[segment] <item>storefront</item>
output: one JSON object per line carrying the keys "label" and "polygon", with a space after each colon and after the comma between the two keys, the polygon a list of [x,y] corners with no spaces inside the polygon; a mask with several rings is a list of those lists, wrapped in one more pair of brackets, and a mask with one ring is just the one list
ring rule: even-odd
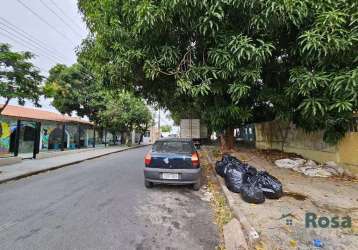
{"label": "storefront", "polygon": [[8,105],[3,111],[0,117],[0,157],[20,156],[24,158],[36,158],[36,154],[43,151],[69,150],[90,147],[95,147],[96,141],[94,127],[92,123],[83,119],[71,117],[39,109]]}

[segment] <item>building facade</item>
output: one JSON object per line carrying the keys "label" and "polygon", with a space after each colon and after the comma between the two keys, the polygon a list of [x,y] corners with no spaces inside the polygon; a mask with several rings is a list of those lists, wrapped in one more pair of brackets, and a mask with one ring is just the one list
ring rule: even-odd
{"label": "building facade", "polygon": [[102,129],[96,128],[93,123],[83,119],[68,116],[47,111],[41,109],[24,107],[20,106],[8,105],[3,111],[0,117],[0,157],[20,156],[24,158],[36,158],[37,153],[46,151],[67,150],[99,146],[108,144],[113,140],[113,136],[109,133]]}

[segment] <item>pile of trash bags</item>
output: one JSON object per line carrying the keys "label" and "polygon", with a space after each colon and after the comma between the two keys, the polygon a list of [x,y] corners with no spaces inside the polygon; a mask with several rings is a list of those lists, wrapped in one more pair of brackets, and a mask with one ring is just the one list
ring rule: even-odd
{"label": "pile of trash bags", "polygon": [[240,193],[243,200],[247,202],[252,203],[259,204],[264,202],[266,198],[273,199],[277,199],[281,197],[283,193],[282,186],[281,182],[276,178],[272,176],[265,171],[257,171],[257,169],[245,163],[243,163],[238,159],[228,154],[224,154],[221,161],[216,161],[215,169],[218,174],[225,179],[225,183],[229,190],[236,193]]}

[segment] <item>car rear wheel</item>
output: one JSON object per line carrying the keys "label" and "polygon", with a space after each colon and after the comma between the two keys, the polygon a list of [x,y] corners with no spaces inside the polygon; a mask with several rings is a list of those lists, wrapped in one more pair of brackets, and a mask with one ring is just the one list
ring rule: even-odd
{"label": "car rear wheel", "polygon": [[192,189],[196,191],[200,190],[201,185],[199,180],[197,183],[193,184],[192,188],[194,188]]}
{"label": "car rear wheel", "polygon": [[145,183],[145,187],[148,188],[152,188],[153,187],[153,183],[147,180],[145,180],[144,183]]}

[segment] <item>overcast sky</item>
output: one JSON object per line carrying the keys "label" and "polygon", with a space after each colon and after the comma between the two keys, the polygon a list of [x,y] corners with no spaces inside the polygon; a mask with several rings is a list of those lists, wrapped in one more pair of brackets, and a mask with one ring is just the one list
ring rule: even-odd
{"label": "overcast sky", "polygon": [[[0,36],[1,42],[9,43],[15,50],[25,50],[33,52],[37,56],[33,61],[36,66],[40,68],[43,74],[46,74],[47,70],[57,63],[61,63],[69,65],[76,62],[75,48],[81,43],[81,40],[87,36],[87,30],[85,25],[77,8],[77,1],[73,0],[1,0],[0,15]],[[21,33],[24,30],[29,36]],[[13,28],[21,34],[15,32]]]}
{"label": "overcast sky", "polygon": [[[0,43],[9,43],[15,51],[30,51],[36,55],[36,57],[33,62],[41,71],[43,75],[47,76],[48,70],[57,63],[70,65],[76,62],[76,49],[87,35],[88,31],[78,10],[76,0],[0,0]],[[41,98],[41,102],[42,108],[53,111],[57,110],[51,106],[51,100],[43,98]],[[161,114],[161,124],[173,124],[167,117],[168,113]],[[17,100],[11,100],[11,104],[17,104]],[[28,101],[25,106],[33,106]],[[0,103],[4,102],[0,97]]]}
{"label": "overcast sky", "polygon": [[[32,62],[40,69],[43,75],[47,76],[48,70],[57,63],[70,65],[76,62],[76,47],[80,45],[82,39],[86,37],[88,32],[79,12],[77,6],[77,1],[73,0],[1,0],[0,15],[0,42],[10,44],[13,50],[20,51],[30,51],[36,55]],[[50,101],[41,97],[41,103],[43,108],[54,111],[56,110],[50,105]],[[12,100],[11,104],[16,104],[16,100]],[[31,103],[26,103],[26,106],[31,106]]]}

